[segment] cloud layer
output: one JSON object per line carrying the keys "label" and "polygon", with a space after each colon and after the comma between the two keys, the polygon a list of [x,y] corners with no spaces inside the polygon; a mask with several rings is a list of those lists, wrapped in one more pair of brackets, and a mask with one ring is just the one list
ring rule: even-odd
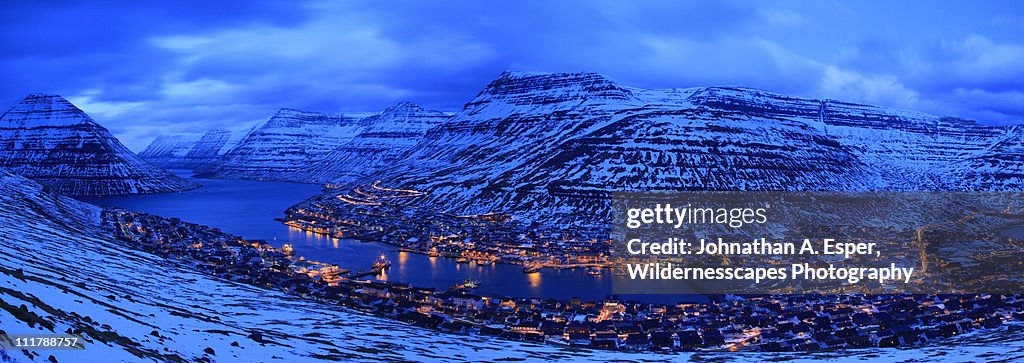
{"label": "cloud layer", "polygon": [[525,1],[500,4],[466,1],[436,3],[405,1],[288,2],[256,1],[218,2],[181,2],[161,3],[75,4],[27,2],[5,5],[0,12],[0,99],[16,98],[30,92],[55,92],[70,98],[136,151],[160,133],[199,133],[213,127],[240,127],[268,117],[276,108],[287,107],[329,112],[374,111],[406,99],[437,109],[456,110],[503,70],[600,72],[627,85],[650,88],[737,85],[811,97],[827,97],[971,118],[996,125],[1024,121],[1024,5],[1012,2],[954,4],[927,2],[882,3],[770,2],[711,2]]}

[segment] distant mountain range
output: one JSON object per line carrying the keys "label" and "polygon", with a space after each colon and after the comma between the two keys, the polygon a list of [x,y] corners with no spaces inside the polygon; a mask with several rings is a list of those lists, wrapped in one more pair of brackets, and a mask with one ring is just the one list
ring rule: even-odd
{"label": "distant mountain range", "polygon": [[280,110],[268,120],[255,127],[225,154],[221,163],[202,175],[208,177],[243,179],[280,180],[301,180],[307,183],[311,172],[308,167],[334,149],[355,137],[364,128],[360,122],[365,115],[346,115],[309,112],[286,108]]}
{"label": "distant mountain range", "polygon": [[155,140],[137,155],[155,165],[169,169],[182,169],[205,170],[219,166],[224,160],[225,154],[238,143],[245,133],[231,131],[226,129],[217,128],[210,130],[198,138],[193,135],[160,135]]}
{"label": "distant mountain range", "polygon": [[[279,180],[357,186],[381,180],[381,185],[428,192],[407,201],[457,213],[508,212],[528,218],[549,214],[549,208],[606,210],[602,205],[612,191],[689,190],[1019,190],[1024,180],[1024,128],[981,125],[973,121],[833,100],[804,99],[747,88],[721,87],[651,90],[625,86],[593,72],[548,74],[504,72],[454,115],[403,102],[376,114],[332,114],[283,109],[244,135],[215,129],[199,138],[168,136],[158,138],[138,156],[166,168],[189,168],[206,177]],[[32,96],[3,115],[3,131],[18,137],[8,137],[4,166],[74,194],[175,190],[189,186],[141,163],[82,112],[57,96]],[[69,156],[73,149],[51,145],[40,149],[62,151],[27,153],[26,140],[62,140],[65,144],[88,135],[99,141],[121,159],[109,162],[98,160],[86,167],[83,155]],[[105,172],[141,182],[104,186],[79,186],[68,178],[93,179]],[[99,130],[103,132],[52,132],[58,128]],[[25,119],[46,126],[45,131],[27,123]]]}
{"label": "distant mountain range", "polygon": [[199,139],[191,135],[160,135],[155,139],[144,149],[138,153],[138,156],[155,165],[159,165],[163,167],[168,167],[173,164],[181,162],[181,160],[196,144]]}
{"label": "distant mountain range", "polygon": [[[652,90],[627,87],[594,73],[540,74],[507,72],[501,75],[449,119],[430,129],[396,161],[370,176],[350,181],[359,186],[381,179],[384,186],[428,192],[405,202],[460,214],[506,212],[528,220],[571,215],[607,220],[608,198],[615,191],[694,190],[1021,190],[1024,161],[1020,127],[983,126],[973,121],[832,100],[804,99],[747,88],[722,87]],[[345,169],[343,162],[336,162],[335,169]]]}
{"label": "distant mountain range", "polygon": [[28,96],[0,115],[0,168],[35,180],[51,191],[68,195],[106,195],[171,192],[194,188],[198,186],[144,161],[130,151],[106,130],[84,112],[58,95],[34,94]]}
{"label": "distant mountain range", "polygon": [[440,111],[427,110],[410,102],[401,102],[378,113],[331,114],[284,108],[245,134],[221,129],[212,130],[199,139],[185,135],[164,135],[158,137],[138,155],[156,165],[172,169],[193,169],[201,177],[272,180],[327,183],[347,180],[373,174],[379,168],[397,161],[405,150],[415,145],[427,130],[447,120],[451,115]]}

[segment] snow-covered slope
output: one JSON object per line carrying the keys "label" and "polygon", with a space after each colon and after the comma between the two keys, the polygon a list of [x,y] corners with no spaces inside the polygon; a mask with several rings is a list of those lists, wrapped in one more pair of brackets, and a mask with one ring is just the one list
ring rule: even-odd
{"label": "snow-covered slope", "polygon": [[992,143],[987,143],[985,147],[972,153],[966,158],[944,166],[943,171],[948,175],[957,175],[962,176],[955,180],[966,188],[986,190],[1019,190],[1024,189],[1024,126],[1013,126],[1004,133],[999,134]]}
{"label": "snow-covered slope", "polygon": [[196,135],[161,135],[156,138],[144,149],[138,153],[139,157],[152,164],[166,168],[174,168],[173,164],[177,163],[183,157],[194,147],[199,139]]}
{"label": "snow-covered slope", "polygon": [[450,115],[439,111],[428,110],[408,102],[401,102],[378,113],[362,114],[328,114],[282,109],[265,123],[256,127],[225,155],[221,163],[207,171],[200,170],[199,174],[205,177],[278,180],[302,182],[332,182],[349,181],[356,177],[374,174],[377,168],[389,166],[399,159],[404,152],[417,143],[427,130],[447,120]]}
{"label": "snow-covered slope", "polygon": [[[603,220],[611,191],[683,190],[757,190],[1020,189],[1021,148],[1018,132],[1011,128],[983,126],[972,121],[830,100],[803,99],[753,89],[724,87],[654,90],[626,87],[595,73],[542,74],[505,72],[449,120],[431,129],[395,164],[359,181],[364,184],[383,179],[385,186],[424,191],[428,194],[406,201],[460,214],[504,212],[528,219],[557,215],[589,215]],[[984,174],[965,179],[964,170]]]}
{"label": "snow-covered slope", "polygon": [[[405,151],[414,146],[429,129],[447,120],[451,115],[438,111],[428,110],[409,102],[402,102],[386,109],[380,113],[363,119],[361,123],[365,127],[358,135],[322,157],[319,162],[311,166],[312,173],[307,179],[322,182],[336,182],[350,181],[354,178],[374,174],[381,168],[387,168],[400,159]],[[306,176],[298,174],[297,179],[303,182]]]}
{"label": "snow-covered slope", "polygon": [[[37,184],[20,177],[0,172],[0,259],[0,330],[11,334],[76,332],[87,338],[85,351],[0,351],[0,361],[47,361],[51,354],[58,362],[195,361],[206,358],[216,361],[258,362],[263,361],[426,361],[535,360],[568,357],[591,360],[624,355],[612,353],[562,351],[556,348],[494,340],[476,336],[458,336],[428,332],[405,324],[361,314],[279,293],[224,281],[190,271],[155,256],[127,249],[99,228],[99,208],[72,199],[47,193]],[[261,334],[263,343],[249,338],[255,333]]]}
{"label": "snow-covered slope", "polygon": [[[24,178],[0,171],[0,273],[0,330],[9,334],[75,333],[84,337],[85,350],[0,350],[1,362],[174,362],[197,361],[257,362],[342,361],[366,362],[563,361],[611,361],[660,362],[667,359],[686,360],[707,358],[704,353],[645,354],[564,349],[553,346],[492,339],[474,335],[448,335],[291,296],[210,277],[149,254],[128,249],[100,228],[100,208],[43,191],[41,186]],[[962,361],[1004,361],[1024,358],[1024,330],[1001,329],[958,337],[946,344],[910,349],[875,349],[832,352],[714,354],[718,361],[729,362],[770,360],[785,361],[855,361],[896,362],[957,360]]]}
{"label": "snow-covered slope", "polygon": [[950,175],[943,170],[946,165],[969,157],[1002,138],[1010,131],[1006,128],[982,126],[972,121],[949,117],[943,117],[911,111],[899,110],[832,100],[801,99],[759,90],[735,88],[705,88],[690,98],[700,106],[742,113],[760,118],[793,120],[814,127],[845,147],[883,177],[884,187],[892,189],[929,189],[972,188],[970,180],[965,180],[959,175]]}
{"label": "snow-covered slope", "polygon": [[367,115],[336,115],[302,111],[291,109],[281,109],[265,123],[254,128],[235,146],[226,153],[222,162],[210,171],[201,174],[208,177],[250,179],[261,179],[295,181],[297,174],[309,175],[311,163],[357,135],[366,127],[360,121]]}
{"label": "snow-covered slope", "polygon": [[203,135],[191,149],[187,153],[183,158],[183,163],[182,167],[195,170],[206,170],[214,167],[222,161],[228,150],[235,146],[239,142],[241,133],[232,131],[225,129],[212,129]]}
{"label": "snow-covered slope", "polygon": [[180,169],[207,170],[220,164],[225,154],[240,141],[245,133],[221,128],[214,128],[201,135],[162,135],[156,138],[147,148],[140,152],[139,156],[155,165],[170,169]]}
{"label": "snow-covered slope", "polygon": [[28,96],[0,116],[0,168],[37,180],[51,190],[68,195],[104,195],[170,192],[192,188],[196,185],[169,173],[144,161],[131,152],[106,130],[85,113],[58,95],[33,94]]}

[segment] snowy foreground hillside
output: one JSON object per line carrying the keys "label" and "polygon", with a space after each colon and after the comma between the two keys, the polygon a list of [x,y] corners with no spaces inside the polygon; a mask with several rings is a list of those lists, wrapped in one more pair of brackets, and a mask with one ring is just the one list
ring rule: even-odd
{"label": "snowy foreground hillside", "polygon": [[[295,298],[283,294],[219,280],[182,269],[169,262],[141,252],[124,250],[113,238],[98,231],[99,208],[42,192],[37,184],[11,174],[0,174],[0,257],[0,329],[9,334],[79,331],[88,339],[85,351],[4,352],[1,361],[46,361],[51,354],[58,362],[165,361],[170,362],[203,360],[256,362],[261,361],[293,362],[317,359],[366,361],[372,359],[430,361],[492,360],[500,358],[533,359],[614,357],[600,352],[565,352],[552,347],[511,343],[470,336],[441,335],[393,322]],[[254,333],[262,336],[263,344],[252,339]]]}
{"label": "snowy foreground hillside", "polygon": [[40,185],[20,177],[0,172],[0,274],[0,331],[10,334],[75,332],[86,338],[85,351],[0,351],[0,362],[227,361],[481,361],[622,361],[653,362],[666,360],[714,359],[723,361],[800,360],[807,359],[897,361],[926,360],[985,361],[1024,359],[1024,332],[1000,330],[960,338],[946,345],[910,350],[887,349],[816,353],[808,355],[765,353],[694,353],[667,355],[568,350],[553,346],[509,342],[476,336],[448,335],[293,297],[280,293],[224,281],[183,269],[176,264],[142,252],[127,249],[99,228],[99,208],[42,191]]}

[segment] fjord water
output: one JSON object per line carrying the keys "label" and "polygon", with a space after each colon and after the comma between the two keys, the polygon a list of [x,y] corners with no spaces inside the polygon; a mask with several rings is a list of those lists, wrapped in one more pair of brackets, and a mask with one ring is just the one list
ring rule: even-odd
{"label": "fjord water", "polygon": [[[381,243],[326,237],[291,228],[274,219],[284,217],[282,212],[289,207],[319,192],[321,186],[286,182],[187,178],[203,187],[183,192],[158,194],[99,197],[82,197],[78,199],[97,205],[116,207],[168,217],[175,217],[187,222],[211,226],[247,239],[263,239],[278,248],[288,241],[292,243],[298,256],[338,265],[343,268],[359,271],[369,268],[372,262],[382,254],[392,261],[392,268],[379,278],[383,280],[410,283],[415,286],[432,287],[442,290],[468,279],[475,279],[484,283],[475,292],[480,293],[524,297],[537,297],[567,299],[577,296],[587,299],[600,299],[611,292],[611,274],[589,276],[583,269],[563,270],[544,269],[538,274],[523,274],[520,266],[497,264],[486,266],[456,263],[454,259],[434,257],[399,251],[396,247]],[[175,173],[186,178],[190,172],[179,170]]]}

